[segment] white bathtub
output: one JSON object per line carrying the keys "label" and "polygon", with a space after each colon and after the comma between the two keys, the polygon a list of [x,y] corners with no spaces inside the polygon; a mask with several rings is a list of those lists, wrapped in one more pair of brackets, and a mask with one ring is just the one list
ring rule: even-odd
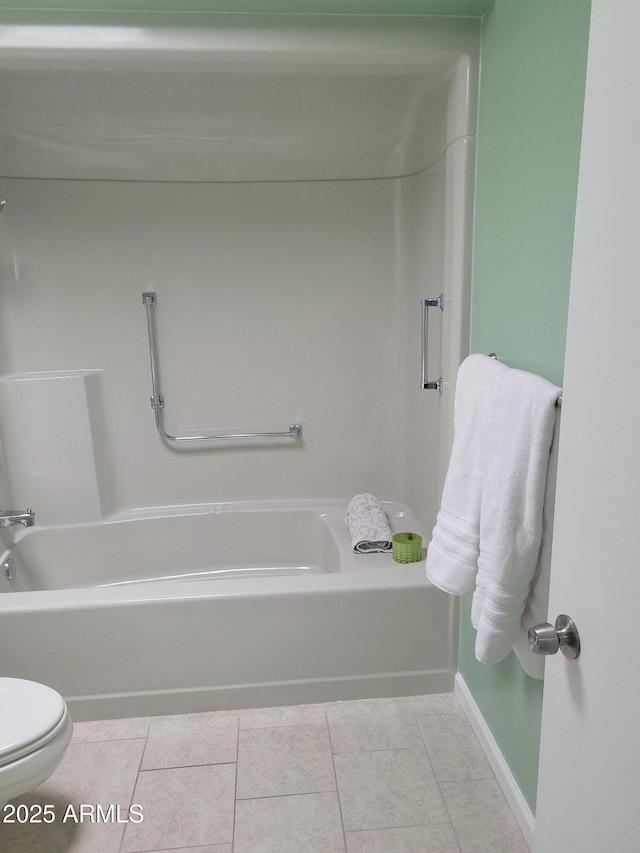
{"label": "white bathtub", "polygon": [[[400,565],[388,554],[353,555],[344,519],[345,502],[275,502],[203,505],[134,511],[105,523],[19,530],[9,555],[15,562],[15,580],[0,578],[0,644],[3,673],[47,682],[64,694],[76,720],[94,717],[179,712],[449,690],[452,684],[455,651],[451,646],[454,610],[447,598],[425,579],[424,562]],[[423,532],[405,506],[384,503],[393,530]]]}

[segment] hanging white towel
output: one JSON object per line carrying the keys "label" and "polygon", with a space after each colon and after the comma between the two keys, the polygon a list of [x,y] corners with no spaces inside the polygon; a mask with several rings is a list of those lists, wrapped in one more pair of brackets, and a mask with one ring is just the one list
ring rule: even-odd
{"label": "hanging white towel", "polygon": [[345,522],[348,526],[351,538],[353,551],[357,553],[372,553],[388,551],[392,549],[392,531],[381,505],[377,498],[372,493],[363,493],[353,497],[348,505],[345,517]]}
{"label": "hanging white towel", "polygon": [[521,629],[521,621],[536,571],[542,538],[544,498],[556,415],[556,402],[561,389],[539,376],[515,369],[506,369],[493,384],[488,402],[485,443],[485,462],[482,483],[478,567],[472,611],[472,623],[477,627],[476,658],[484,663],[496,663],[502,660],[514,646]]}
{"label": "hanging white towel", "polygon": [[514,651],[526,673],[531,676],[540,680],[544,678],[545,657],[532,652],[528,639],[528,631],[533,625],[546,622],[548,618],[548,610],[553,529],[558,449],[558,432],[561,410],[558,409],[554,434],[552,441],[545,491],[542,524],[542,539],[535,573],[525,605],[520,627],[520,631],[514,646]]}
{"label": "hanging white towel", "polygon": [[482,354],[472,354],[464,360],[458,371],[454,407],[454,436],[450,460],[442,495],[441,506],[427,551],[426,566],[427,577],[437,587],[450,594],[460,595],[473,591],[477,572],[479,549],[480,508],[485,452],[485,421],[489,392],[499,376],[509,369],[496,359]]}

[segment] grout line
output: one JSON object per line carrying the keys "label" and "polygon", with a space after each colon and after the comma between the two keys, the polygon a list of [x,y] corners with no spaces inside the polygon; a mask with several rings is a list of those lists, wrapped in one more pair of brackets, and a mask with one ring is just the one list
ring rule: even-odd
{"label": "grout line", "polygon": [[296,791],[284,793],[268,794],[264,794],[247,797],[241,797],[237,798],[237,801],[242,802],[257,800],[278,799],[288,797],[293,797],[314,796],[321,794],[337,793],[337,788],[333,788],[329,789],[321,789],[310,791]]}
{"label": "grout line", "polygon": [[453,836],[455,840],[457,846],[460,851],[462,850],[461,843],[456,826],[453,821],[450,814],[444,794],[442,790],[442,786],[440,782],[436,776],[436,781],[439,789],[443,804],[444,809],[449,819],[448,824],[451,828]]}
{"label": "grout line", "polygon": [[144,758],[148,744],[151,726],[151,721],[147,730],[147,734],[145,740],[145,744],[144,748],[142,752],[140,767],[138,772],[138,776],[142,770],[142,766],[144,762]]}
{"label": "grout line", "polygon": [[[129,808],[131,807],[140,776],[143,758],[148,740],[149,729],[147,729],[147,734],[144,739],[145,745],[140,754],[140,758],[136,775],[129,800]],[[119,851],[123,850],[126,835],[128,827],[128,824],[124,827],[119,846]],[[140,740],[142,738],[132,739],[119,739],[122,740]]]}
{"label": "grout line", "polygon": [[331,734],[331,729],[327,712],[327,708],[325,707],[324,712],[325,722],[327,729],[333,769],[334,777],[336,788],[336,794],[341,822],[343,842],[345,853],[346,853],[347,849],[346,831],[344,821],[344,817],[341,798],[340,791],[337,779],[337,774],[335,764],[335,756],[336,754],[333,749],[333,744]]}
{"label": "grout line", "polygon": [[[414,716],[424,747],[426,755],[432,770],[433,776],[439,790],[444,810],[448,818],[447,824],[439,824],[442,825],[447,825],[451,827],[452,833],[459,851],[462,850],[457,832],[445,799],[440,780],[435,772],[428,747],[417,719],[419,715],[414,709]],[[440,718],[443,714],[437,713],[428,715]],[[420,716],[427,716],[424,713]]]}
{"label": "grout line", "polygon": [[[228,846],[231,842],[214,842],[216,843],[200,845],[200,844],[192,845],[187,849],[191,850],[196,850],[208,849],[211,847],[223,847]],[[176,853],[176,849],[180,850],[181,848],[159,848],[161,849],[154,848],[153,850],[145,851],[135,851],[135,853]]]}
{"label": "grout line", "polygon": [[136,735],[133,737],[102,737],[90,738],[87,740],[72,740],[71,743],[75,746],[81,746],[86,743],[122,743],[122,741],[133,740],[146,740],[148,735]]}
{"label": "grout line", "polygon": [[238,761],[231,760],[227,761],[215,761],[184,764],[172,764],[168,766],[140,768],[138,775],[142,773],[158,772],[169,771],[179,769],[188,769],[198,767],[211,767],[231,765],[231,764],[236,765]]}
{"label": "grout line", "polygon": [[232,836],[231,840],[232,850],[235,845],[235,836],[237,812],[237,806],[238,798],[237,794],[238,780],[239,746],[240,736],[240,713],[238,713],[237,718],[236,747],[235,775],[234,786],[233,812],[232,829]]}

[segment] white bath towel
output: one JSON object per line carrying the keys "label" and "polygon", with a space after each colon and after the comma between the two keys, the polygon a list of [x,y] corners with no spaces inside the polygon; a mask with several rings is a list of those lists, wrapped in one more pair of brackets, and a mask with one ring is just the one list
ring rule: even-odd
{"label": "white bath towel", "polygon": [[494,382],[489,398],[487,413],[480,519],[478,569],[471,619],[477,628],[475,655],[480,662],[496,663],[502,660],[514,646],[521,629],[521,621],[536,571],[542,538],[544,498],[556,415],[556,402],[561,389],[539,376],[515,369],[506,369]]}
{"label": "white bath towel", "polygon": [[357,553],[371,553],[388,551],[392,549],[392,531],[381,505],[377,498],[372,493],[363,493],[355,496],[349,502],[345,516],[345,522],[348,526],[351,538],[353,551]]}
{"label": "white bath towel", "polygon": [[450,594],[461,595],[472,591],[475,587],[479,550],[480,509],[485,451],[485,420],[489,393],[495,382],[508,368],[496,359],[480,354],[472,354],[464,360],[458,371],[455,397],[453,445],[441,501],[441,505],[427,550],[426,567],[427,576],[435,586]]}
{"label": "white bath towel", "polygon": [[532,652],[528,639],[528,629],[534,625],[548,621],[548,611],[551,559],[558,451],[558,434],[560,415],[560,409],[558,409],[554,434],[552,441],[545,491],[542,524],[542,537],[535,574],[525,605],[520,625],[520,631],[514,646],[514,651],[524,670],[529,676],[539,679],[544,679],[545,657]]}

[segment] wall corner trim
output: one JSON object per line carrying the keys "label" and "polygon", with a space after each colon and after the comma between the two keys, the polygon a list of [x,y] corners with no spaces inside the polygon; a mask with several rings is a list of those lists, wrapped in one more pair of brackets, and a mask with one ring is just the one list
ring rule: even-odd
{"label": "wall corner trim", "polygon": [[535,818],[518,785],[492,733],[474,699],[462,675],[458,672],[455,677],[454,686],[454,691],[474,731],[511,808],[528,845],[532,850],[535,828]]}

